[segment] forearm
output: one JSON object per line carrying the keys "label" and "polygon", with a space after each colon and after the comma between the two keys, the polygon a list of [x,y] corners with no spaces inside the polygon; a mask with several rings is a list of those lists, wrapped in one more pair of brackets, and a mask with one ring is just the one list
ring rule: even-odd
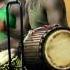
{"label": "forearm", "polygon": [[48,11],[47,13],[48,23],[51,24],[60,24],[62,26],[67,26],[67,22],[66,17],[63,17],[63,13],[62,13],[59,11],[55,10],[51,12]]}
{"label": "forearm", "polygon": [[65,5],[63,0],[43,0],[47,2],[45,3],[46,5],[44,6],[46,9],[48,21],[49,24],[59,24],[63,26],[67,26],[66,13]]}
{"label": "forearm", "polygon": [[5,27],[4,22],[0,21],[0,31],[4,31]]}

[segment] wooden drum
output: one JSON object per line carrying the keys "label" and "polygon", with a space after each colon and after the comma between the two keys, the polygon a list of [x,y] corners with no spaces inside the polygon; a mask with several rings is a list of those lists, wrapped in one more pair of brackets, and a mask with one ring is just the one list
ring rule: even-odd
{"label": "wooden drum", "polygon": [[65,70],[70,69],[70,29],[68,28],[61,27],[57,26],[47,26],[49,27],[42,26],[44,27],[40,27],[34,30],[29,31],[29,32],[25,39],[24,40],[24,57],[25,61],[24,59],[25,64],[27,67],[28,68],[34,70],[39,69],[37,70],[41,69],[44,70],[50,68],[48,69],[55,70],[53,69],[60,70]]}

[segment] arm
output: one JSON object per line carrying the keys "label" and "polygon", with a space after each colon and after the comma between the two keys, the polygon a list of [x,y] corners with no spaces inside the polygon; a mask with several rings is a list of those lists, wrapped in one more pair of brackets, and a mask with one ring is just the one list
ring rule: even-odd
{"label": "arm", "polygon": [[65,7],[64,0],[43,0],[43,4],[42,2],[44,8],[45,8],[47,15],[49,25],[50,24],[60,24],[62,26],[68,26],[66,18],[66,11]]}
{"label": "arm", "polygon": [[[29,19],[28,15],[27,6],[28,3],[26,3],[25,8],[23,7],[24,8],[23,13],[23,32],[25,36],[26,36],[26,35],[31,28],[29,23]],[[18,38],[19,40],[20,36],[20,30],[21,29],[17,30],[17,27],[21,25],[18,24],[20,22],[18,22],[17,25],[16,29],[14,30],[15,29],[10,29],[11,36],[15,38]],[[20,8],[16,7],[12,9],[11,12],[12,14],[14,11],[14,15],[17,15],[15,13],[20,10],[17,10]],[[17,17],[21,16],[20,15],[20,12],[18,12],[18,16]],[[16,21],[20,21],[18,20]]]}
{"label": "arm", "polygon": [[[29,22],[28,11],[27,12],[28,2],[25,4],[25,0],[23,2],[23,33],[26,34],[27,34],[28,30],[31,29]],[[20,8],[19,5],[13,5],[11,8],[11,13],[17,16],[18,18],[20,15],[20,10],[19,12]],[[15,34],[19,33],[20,35],[20,29],[19,31],[15,31],[11,29],[12,34],[13,33],[17,33]],[[18,23],[17,22],[17,24],[18,24]],[[18,34],[18,36],[19,36],[19,35]]]}
{"label": "arm", "polygon": [[4,31],[4,22],[0,21],[0,31]]}

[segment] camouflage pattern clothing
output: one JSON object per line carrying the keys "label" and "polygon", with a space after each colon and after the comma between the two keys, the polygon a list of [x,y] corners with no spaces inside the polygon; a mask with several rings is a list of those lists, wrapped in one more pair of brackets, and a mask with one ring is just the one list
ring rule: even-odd
{"label": "camouflage pattern clothing", "polygon": [[63,26],[67,26],[66,14],[65,5],[63,0],[26,0],[26,7],[25,5],[26,8],[25,13],[26,11],[25,20],[24,27],[26,31],[28,27],[29,30],[29,24],[33,30],[34,29],[43,25],[48,24],[59,24]]}
{"label": "camouflage pattern clothing", "polygon": [[47,18],[45,14],[47,14],[43,11],[43,7],[42,9],[41,5],[38,0],[30,0],[30,2],[28,4],[28,8],[29,20],[30,24],[32,29],[36,28],[45,24],[47,24],[47,22],[48,22],[46,18]]}

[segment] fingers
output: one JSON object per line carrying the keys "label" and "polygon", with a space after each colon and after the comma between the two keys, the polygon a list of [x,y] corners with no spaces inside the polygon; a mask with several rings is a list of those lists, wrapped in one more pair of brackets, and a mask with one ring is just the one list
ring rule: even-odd
{"label": "fingers", "polygon": [[1,20],[0,22],[0,31],[3,31],[4,29],[4,24]]}

